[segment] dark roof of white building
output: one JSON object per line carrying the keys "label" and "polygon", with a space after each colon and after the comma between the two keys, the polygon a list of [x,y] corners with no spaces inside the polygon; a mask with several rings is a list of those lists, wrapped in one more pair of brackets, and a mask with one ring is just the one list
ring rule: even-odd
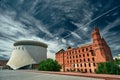
{"label": "dark roof of white building", "polygon": [[14,46],[25,45],[40,46],[47,48],[49,46],[46,44],[38,41],[28,40],[21,40],[23,41],[18,41],[14,43]]}

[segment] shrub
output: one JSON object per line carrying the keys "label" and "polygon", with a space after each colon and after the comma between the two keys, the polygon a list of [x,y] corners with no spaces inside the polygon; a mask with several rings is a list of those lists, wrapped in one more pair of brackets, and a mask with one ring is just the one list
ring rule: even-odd
{"label": "shrub", "polygon": [[61,67],[56,60],[55,60],[48,58],[50,59],[44,60],[39,63],[38,70],[45,71],[60,71]]}
{"label": "shrub", "polygon": [[106,74],[115,74],[119,75],[120,73],[120,67],[114,62],[106,62],[102,63],[99,63],[98,66],[98,70],[97,68],[96,73],[101,74],[99,73]]}

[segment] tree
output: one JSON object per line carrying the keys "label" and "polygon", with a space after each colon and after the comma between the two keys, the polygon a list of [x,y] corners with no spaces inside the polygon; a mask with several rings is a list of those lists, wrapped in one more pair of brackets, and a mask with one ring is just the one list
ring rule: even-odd
{"label": "tree", "polygon": [[120,65],[120,59],[115,59],[114,62],[119,65]]}
{"label": "tree", "polygon": [[100,63],[98,64],[98,68],[96,72],[96,73],[101,74],[99,73],[108,74],[115,74],[119,75],[120,73],[120,68],[117,63],[116,65],[116,62],[103,62],[105,63]]}
{"label": "tree", "polygon": [[45,71],[60,71],[61,67],[56,60],[50,59],[51,58],[44,60],[39,63],[38,70]]}

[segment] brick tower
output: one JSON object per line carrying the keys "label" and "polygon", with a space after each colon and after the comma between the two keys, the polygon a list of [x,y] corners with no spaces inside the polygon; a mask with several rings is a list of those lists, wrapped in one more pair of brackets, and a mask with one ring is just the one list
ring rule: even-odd
{"label": "brick tower", "polygon": [[105,38],[102,38],[99,32],[99,29],[95,27],[93,32],[92,32],[93,46],[92,44],[94,52],[96,55],[96,61],[99,62],[104,62],[113,60],[110,49],[105,40],[103,39]]}

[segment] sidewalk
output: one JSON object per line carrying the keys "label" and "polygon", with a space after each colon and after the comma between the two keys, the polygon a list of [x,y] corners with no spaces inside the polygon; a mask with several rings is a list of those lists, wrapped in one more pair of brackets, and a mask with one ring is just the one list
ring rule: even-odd
{"label": "sidewalk", "polygon": [[[32,70],[28,70],[27,71],[31,72],[44,73],[49,74],[53,74],[64,75],[73,76],[86,77],[96,78],[108,80],[120,80],[120,75],[112,75],[104,74],[100,74],[86,73],[72,72],[57,72],[43,71]],[[26,70],[25,70],[25,71],[26,71]]]}

